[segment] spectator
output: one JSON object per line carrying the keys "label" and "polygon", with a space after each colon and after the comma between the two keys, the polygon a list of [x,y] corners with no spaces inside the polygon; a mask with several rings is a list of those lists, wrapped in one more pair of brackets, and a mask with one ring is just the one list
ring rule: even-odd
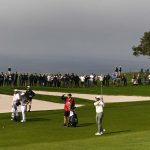
{"label": "spectator", "polygon": [[148,82],[150,85],[150,73],[148,76]]}
{"label": "spectator", "polygon": [[84,75],[80,76],[80,78],[81,86],[84,87],[85,83],[85,76]]}

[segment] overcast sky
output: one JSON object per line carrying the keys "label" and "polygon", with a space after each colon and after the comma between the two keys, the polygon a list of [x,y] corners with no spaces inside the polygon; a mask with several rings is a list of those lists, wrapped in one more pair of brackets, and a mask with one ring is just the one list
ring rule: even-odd
{"label": "overcast sky", "polygon": [[113,67],[119,65],[123,66],[124,71],[136,71],[141,68],[149,68],[150,60],[146,57],[136,57],[132,55],[132,46],[139,44],[140,39],[146,31],[150,31],[150,8],[149,10],[150,0],[0,0],[0,71],[6,71],[9,65],[12,65],[12,70],[20,72],[24,71],[35,72],[93,72],[113,72]]}

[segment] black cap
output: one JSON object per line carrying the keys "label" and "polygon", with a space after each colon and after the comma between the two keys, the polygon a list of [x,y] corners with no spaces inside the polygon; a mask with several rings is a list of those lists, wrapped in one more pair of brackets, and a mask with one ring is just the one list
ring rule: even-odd
{"label": "black cap", "polygon": [[71,96],[73,95],[69,93],[68,96],[72,97]]}

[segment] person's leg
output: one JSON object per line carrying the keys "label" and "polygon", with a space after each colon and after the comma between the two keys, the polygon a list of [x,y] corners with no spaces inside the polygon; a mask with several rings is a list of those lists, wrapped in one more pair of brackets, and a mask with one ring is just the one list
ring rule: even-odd
{"label": "person's leg", "polygon": [[29,100],[27,100],[26,105],[26,112],[28,110]]}
{"label": "person's leg", "polygon": [[68,117],[66,116],[64,116],[64,126],[66,126],[68,122]]}
{"label": "person's leg", "polygon": [[67,122],[66,110],[65,112],[64,110],[64,126],[66,126]]}
{"label": "person's leg", "polygon": [[97,134],[98,132],[99,134],[99,126],[98,123],[99,125],[98,121],[99,123],[98,118],[98,114],[96,114],[96,122],[98,126]]}
{"label": "person's leg", "polygon": [[100,118],[100,132],[103,132],[103,128],[102,124],[103,118],[103,113],[101,113]]}
{"label": "person's leg", "polygon": [[31,110],[32,100],[30,100],[29,103],[29,108],[28,112],[32,111]]}
{"label": "person's leg", "polygon": [[25,122],[26,120],[25,109],[26,111],[26,106],[21,106],[22,116],[22,122]]}
{"label": "person's leg", "polygon": [[98,131],[99,133],[103,132],[102,122],[103,114],[104,113],[98,113],[97,116]]}
{"label": "person's leg", "polygon": [[12,105],[12,110],[11,110],[12,112],[11,116],[11,120],[14,120],[15,116],[15,112],[14,105]]}
{"label": "person's leg", "polygon": [[23,114],[24,116],[24,121],[26,121],[26,111],[25,113],[26,109],[26,106],[24,106]]}
{"label": "person's leg", "polygon": [[96,133],[94,134],[97,135],[101,135],[101,131],[100,120],[100,116],[98,112],[96,115],[96,122],[98,126],[98,129]]}
{"label": "person's leg", "polygon": [[97,123],[98,127],[98,131],[96,132],[100,133],[101,131],[100,116],[99,112],[98,114],[96,114]]}
{"label": "person's leg", "polygon": [[14,120],[17,121],[19,120],[19,114],[17,109],[17,105],[15,103],[14,105]]}
{"label": "person's leg", "polygon": [[68,120],[70,112],[64,112],[64,126],[68,125]]}

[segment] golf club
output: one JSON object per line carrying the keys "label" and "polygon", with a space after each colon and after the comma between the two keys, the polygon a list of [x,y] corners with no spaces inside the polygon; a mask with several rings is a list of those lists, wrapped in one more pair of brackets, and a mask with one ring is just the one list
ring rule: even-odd
{"label": "golf club", "polygon": [[101,83],[101,97],[103,97],[103,92],[102,85],[102,81]]}

